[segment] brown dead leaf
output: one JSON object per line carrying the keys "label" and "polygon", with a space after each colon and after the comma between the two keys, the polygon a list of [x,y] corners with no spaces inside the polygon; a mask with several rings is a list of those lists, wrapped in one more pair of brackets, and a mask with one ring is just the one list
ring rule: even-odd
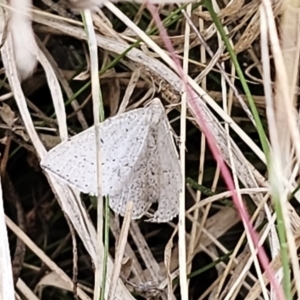
{"label": "brown dead leaf", "polygon": [[0,105],[0,116],[5,123],[9,126],[12,127],[16,120],[15,113],[11,110],[10,106],[4,103],[3,102],[1,107]]}

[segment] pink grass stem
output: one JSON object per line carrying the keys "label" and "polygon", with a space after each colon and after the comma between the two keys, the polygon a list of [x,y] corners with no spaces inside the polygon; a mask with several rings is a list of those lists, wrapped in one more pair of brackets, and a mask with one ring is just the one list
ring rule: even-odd
{"label": "pink grass stem", "polygon": [[206,125],[200,108],[195,100],[198,97],[187,82],[187,76],[184,72],[178,58],[176,57],[174,48],[160,19],[159,15],[155,6],[149,2],[147,2],[147,7],[155,21],[160,33],[160,35],[171,57],[175,63],[177,68],[177,72],[182,80],[188,95],[187,100],[189,107],[196,118],[197,122],[207,139],[209,147],[220,168],[221,173],[228,188],[232,193],[233,201],[245,226],[246,226],[254,244],[257,250],[257,256],[263,268],[266,272],[267,276],[277,295],[278,299],[283,300],[285,299],[282,288],[276,279],[273,271],[270,266],[269,260],[263,247],[259,245],[259,240],[258,235],[253,226],[250,220],[250,218],[244,206],[240,202],[238,198],[233,180],[229,170],[224,161],[221,153],[217,145],[214,137]]}

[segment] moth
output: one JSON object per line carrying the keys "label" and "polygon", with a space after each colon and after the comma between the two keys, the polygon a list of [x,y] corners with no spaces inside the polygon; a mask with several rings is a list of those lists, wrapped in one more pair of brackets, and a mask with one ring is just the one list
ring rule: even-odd
{"label": "moth", "polygon": [[[178,200],[181,189],[182,176],[178,156],[167,118],[162,104],[159,99],[154,99],[149,106],[133,110],[111,118],[96,126],[99,133],[101,149],[102,195],[108,195],[111,209],[117,214],[124,216],[127,203],[130,199],[134,203],[132,219],[141,218],[149,209],[153,203],[158,202],[158,208],[154,215],[149,221],[154,222],[168,222],[178,214]],[[41,162],[41,167],[55,176],[62,181],[84,193],[97,196],[96,155],[95,128],[91,127],[50,150]]]}

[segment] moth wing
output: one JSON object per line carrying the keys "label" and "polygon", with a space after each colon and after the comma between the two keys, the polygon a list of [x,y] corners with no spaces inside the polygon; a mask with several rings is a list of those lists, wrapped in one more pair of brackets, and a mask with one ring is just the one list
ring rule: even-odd
{"label": "moth wing", "polygon": [[132,172],[132,176],[128,182],[123,188],[122,190],[110,195],[110,206],[114,212],[123,216],[125,215],[126,209],[126,205],[129,200],[133,201],[133,206],[132,219],[139,219],[148,211],[153,202],[157,201],[159,194],[159,177],[157,148],[154,136],[150,133],[144,148],[140,153],[140,156],[133,168]]}
{"label": "moth wing", "polygon": [[158,208],[153,217],[147,221],[160,223],[169,221],[178,215],[179,207],[179,194],[181,191],[182,177],[178,154],[174,142],[168,120],[165,114],[164,114],[157,126],[157,147],[160,170],[159,180],[160,184],[159,198],[158,203]]}
{"label": "moth wing", "polygon": [[[92,187],[92,182],[90,181],[90,177],[94,173],[93,166],[96,163],[90,159],[91,153],[91,144],[93,136],[94,136],[92,127],[87,130],[82,132],[66,141],[63,142],[50,150],[40,162],[41,167],[56,177],[61,181],[85,193],[91,192],[95,194]],[[90,173],[86,172],[86,168],[90,169]]]}
{"label": "moth wing", "polygon": [[[144,147],[148,135],[149,127],[149,121],[151,124],[151,116],[149,116],[149,109],[141,108],[109,119],[97,125],[97,129],[99,132],[101,148],[102,174],[102,194],[108,194],[113,190],[121,190],[131,172]],[[81,192],[93,195],[97,195],[96,160],[96,147],[94,127],[92,127],[51,149],[41,161],[41,166],[64,182],[80,190]]]}

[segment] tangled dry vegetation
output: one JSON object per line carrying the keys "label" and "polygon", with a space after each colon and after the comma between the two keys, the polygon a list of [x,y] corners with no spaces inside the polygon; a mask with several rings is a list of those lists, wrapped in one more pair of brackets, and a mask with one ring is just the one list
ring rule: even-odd
{"label": "tangled dry vegetation", "polygon": [[[298,263],[297,255],[299,243],[299,197],[297,193],[299,157],[296,139],[300,133],[295,125],[298,93],[299,45],[299,3],[292,1],[269,1],[250,0],[246,1],[213,1],[214,8],[234,50],[246,79],[272,149],[271,154],[263,147],[242,82],[235,70],[232,60],[218,32],[210,14],[202,3],[182,6],[170,4],[156,6],[176,54],[189,76],[188,81],[196,96],[194,103],[202,112],[202,121],[211,133],[234,179],[238,197],[247,210],[271,263],[271,275],[267,274],[257,259],[251,236],[241,221],[241,210],[237,210],[205,137],[199,127],[199,117],[188,101],[187,115],[180,114],[183,82],[176,70],[151,14],[144,4],[128,3],[113,4],[109,2],[92,13],[98,51],[101,89],[106,117],[116,115],[121,104],[128,103],[127,110],[137,107],[156,96],[163,100],[175,135],[185,146],[185,167],[186,193],[185,198],[186,228],[176,219],[167,224],[149,224],[142,220],[129,222],[111,214],[109,220],[108,256],[106,280],[106,299],[276,299],[276,289],[270,288],[269,281],[276,275],[277,281],[287,277],[282,250],[287,244],[288,252],[287,267],[294,272],[284,284],[286,299],[299,298]],[[0,215],[7,225],[16,295],[21,299],[74,299],[74,293],[81,299],[97,299],[101,282],[103,248],[97,238],[96,229],[97,211],[88,197],[70,191],[52,178],[46,178],[39,165],[39,159],[68,134],[73,135],[93,125],[93,111],[89,44],[81,16],[62,4],[47,0],[35,0],[32,12],[33,29],[40,52],[38,56],[40,63],[32,76],[21,82],[16,74],[9,28],[4,27],[2,54],[3,69],[1,77],[1,172],[4,213]],[[9,272],[10,258],[3,242],[0,252],[2,276],[0,285],[3,299],[9,299]],[[279,218],[288,240],[284,244],[274,224]],[[182,131],[182,118],[186,119],[186,143]],[[5,1],[0,1],[4,12],[10,10]],[[185,277],[184,261],[189,280],[178,281]],[[1,228],[1,241],[5,240],[5,231]],[[179,258],[186,246],[186,257]],[[277,196],[279,209],[274,212]],[[181,206],[180,219],[184,213]],[[62,108],[63,101],[67,116]]]}

